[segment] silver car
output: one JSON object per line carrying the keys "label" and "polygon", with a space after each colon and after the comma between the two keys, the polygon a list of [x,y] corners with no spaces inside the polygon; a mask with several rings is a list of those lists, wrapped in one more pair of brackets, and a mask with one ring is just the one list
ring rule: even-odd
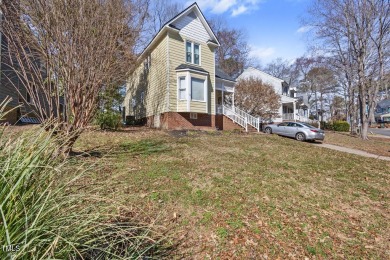
{"label": "silver car", "polygon": [[325,134],[323,130],[314,127],[308,124],[299,122],[281,122],[283,123],[268,125],[264,128],[264,132],[270,134],[274,133],[280,135],[294,138],[299,141],[306,141],[304,140],[312,141],[319,140],[323,141],[325,137]]}

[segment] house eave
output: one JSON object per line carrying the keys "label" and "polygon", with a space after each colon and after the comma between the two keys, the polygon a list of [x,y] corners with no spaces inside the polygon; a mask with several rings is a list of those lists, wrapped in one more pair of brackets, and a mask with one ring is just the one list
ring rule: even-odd
{"label": "house eave", "polygon": [[186,72],[188,71],[196,73],[205,75],[209,75],[209,72],[206,72],[194,69],[189,68],[185,68],[183,69],[177,69],[174,71],[179,72]]}
{"label": "house eave", "polygon": [[218,77],[216,77],[216,80],[226,82],[235,84],[237,81],[233,80],[235,81],[231,80]]}

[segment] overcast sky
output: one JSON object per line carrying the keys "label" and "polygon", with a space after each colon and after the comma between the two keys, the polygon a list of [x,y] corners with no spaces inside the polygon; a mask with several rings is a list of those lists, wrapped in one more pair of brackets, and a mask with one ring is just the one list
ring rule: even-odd
{"label": "overcast sky", "polygon": [[[225,18],[229,25],[236,28],[244,29],[248,36],[248,42],[252,48],[251,56],[260,59],[262,65],[265,65],[272,60],[279,57],[285,59],[292,60],[304,54],[306,50],[305,34],[306,28],[300,26],[301,17],[305,14],[307,7],[311,0],[198,0],[196,1],[207,18],[220,15]],[[195,1],[189,1],[184,5],[187,7]]]}

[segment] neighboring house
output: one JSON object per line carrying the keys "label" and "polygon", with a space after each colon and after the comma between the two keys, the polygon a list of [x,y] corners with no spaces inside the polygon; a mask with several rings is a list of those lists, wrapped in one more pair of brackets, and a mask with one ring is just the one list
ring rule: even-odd
{"label": "neighboring house", "polygon": [[20,83],[18,78],[14,70],[7,65],[8,55],[8,51],[7,40],[5,36],[1,33],[1,27],[2,15],[0,12],[0,41],[1,45],[0,52],[0,103],[4,101],[7,97],[13,99],[7,104],[6,110],[10,112],[3,118],[2,122],[7,122],[13,124],[19,121],[27,123],[36,123],[40,122],[35,118],[34,106],[30,103],[31,99],[28,93],[24,87]]}
{"label": "neighboring house", "polygon": [[123,105],[123,114],[125,122],[142,121],[151,127],[167,129],[226,129],[241,128],[246,126],[236,124],[228,117],[223,105],[233,101],[234,86],[235,81],[217,68],[215,64],[215,50],[220,46],[219,42],[196,3],[194,3],[165,24],[146,48],[140,56],[135,70],[127,83],[125,99]]}
{"label": "neighboring house", "polygon": [[390,99],[385,99],[379,102],[378,102],[375,113],[375,120],[378,122],[390,122]]}
{"label": "neighboring house", "polygon": [[308,93],[298,94],[297,92],[296,96],[297,100],[296,105],[298,120],[299,121],[307,122],[311,114],[310,96]]}
{"label": "neighboring house", "polygon": [[[252,67],[249,67],[243,71],[243,73],[239,76],[237,80],[243,79],[247,79],[251,78],[260,79],[264,82],[272,86],[277,94],[281,96],[281,103],[280,107],[278,111],[279,116],[273,119],[274,122],[280,122],[288,120],[297,120],[302,121],[309,116],[308,112],[303,112],[307,107],[303,106],[302,102],[298,104],[298,100],[295,96],[296,90],[292,88],[283,80],[275,77],[269,74]],[[298,113],[300,109],[302,112],[302,116]]]}

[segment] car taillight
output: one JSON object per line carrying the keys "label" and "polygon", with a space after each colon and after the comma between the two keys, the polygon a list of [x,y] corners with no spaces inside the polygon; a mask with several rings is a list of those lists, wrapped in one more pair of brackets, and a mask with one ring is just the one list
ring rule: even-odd
{"label": "car taillight", "polygon": [[312,130],[312,129],[309,131],[316,132],[317,134],[318,130]]}

